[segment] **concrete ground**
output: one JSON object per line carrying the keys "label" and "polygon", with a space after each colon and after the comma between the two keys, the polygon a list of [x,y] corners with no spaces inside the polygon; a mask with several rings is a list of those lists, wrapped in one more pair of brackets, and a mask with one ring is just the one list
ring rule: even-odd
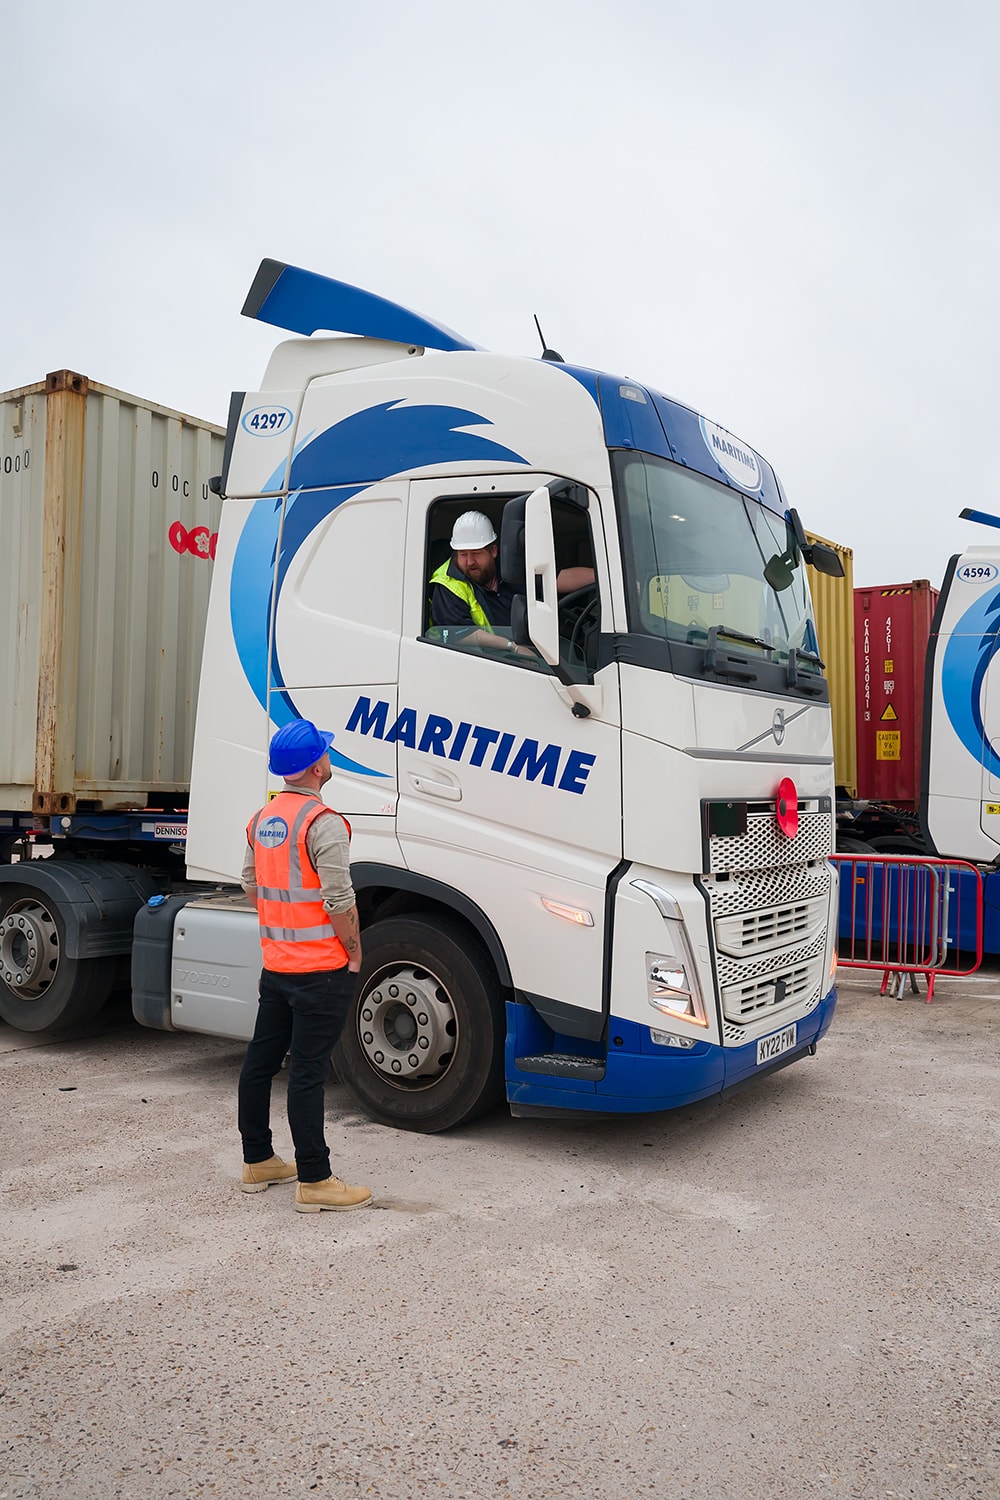
{"label": "concrete ground", "polygon": [[140,1031],[121,1006],[108,1013],[103,1034],[74,1039],[0,1033],[4,1266],[0,1288],[0,1500],[133,1500],[137,1497],[473,1497],[712,1500],[716,1497],[995,1500],[1000,1492],[997,1317],[1000,973],[940,984],[934,998],[880,999],[871,976],[843,975],[840,1010],[818,1055],[732,1097],[661,1116],[579,1125],[510,1120],[505,1111],[450,1136],[420,1137],[376,1127],[347,1109],[338,1086],[327,1094],[335,1170],[374,1187],[380,1208],[351,1214],[295,1215],[290,1186],[242,1196],[233,1113],[241,1047],[212,1039]]}

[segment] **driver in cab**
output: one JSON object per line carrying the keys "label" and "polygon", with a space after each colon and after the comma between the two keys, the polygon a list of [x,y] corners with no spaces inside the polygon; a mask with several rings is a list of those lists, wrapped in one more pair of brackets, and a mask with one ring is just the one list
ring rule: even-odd
{"label": "driver in cab", "polygon": [[[504,582],[499,572],[497,538],[493,525],[484,513],[473,510],[460,515],[454,525],[450,541],[452,557],[435,571],[430,580],[432,624],[436,627],[462,628],[462,646],[470,645],[502,653],[532,657],[537,656],[533,648],[516,644],[509,637],[514,590]],[[561,569],[556,580],[557,594],[564,595],[595,583],[595,570],[585,567]]]}

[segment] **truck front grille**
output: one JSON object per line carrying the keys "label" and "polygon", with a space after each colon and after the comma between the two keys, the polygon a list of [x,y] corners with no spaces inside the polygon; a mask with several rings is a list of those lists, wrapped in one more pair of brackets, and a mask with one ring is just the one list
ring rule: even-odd
{"label": "truck front grille", "polygon": [[766,810],[750,812],[747,817],[747,825],[745,834],[710,836],[707,840],[707,868],[710,873],[757,870],[768,871],[828,858],[834,853],[834,813],[827,811],[800,811],[798,829],[794,838],[788,838],[778,827],[773,807],[768,806]]}
{"label": "truck front grille", "polygon": [[823,993],[828,908],[834,876],[826,858],[814,863],[761,871],[739,871],[702,877],[701,884],[708,898],[717,978],[721,995],[725,1040],[745,1042],[743,1029],[785,1012],[804,1014],[818,1003]]}

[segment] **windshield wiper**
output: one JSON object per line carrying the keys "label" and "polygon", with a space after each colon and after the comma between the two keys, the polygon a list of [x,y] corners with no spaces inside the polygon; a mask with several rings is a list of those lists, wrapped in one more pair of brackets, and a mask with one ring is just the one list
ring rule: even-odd
{"label": "windshield wiper", "polygon": [[749,635],[724,625],[710,627],[707,633],[707,641],[703,669],[705,674],[724,676],[743,681],[756,681],[758,674],[749,664],[755,659],[746,655],[720,650],[718,643],[720,637],[758,647],[771,654],[775,647],[761,638]]}
{"label": "windshield wiper", "polygon": [[811,673],[801,677],[798,670],[798,662],[806,662],[818,668],[821,674],[826,665],[817,653],[799,648],[790,647],[786,667],[786,678],[788,687],[807,694],[820,695],[824,692],[824,679]]}

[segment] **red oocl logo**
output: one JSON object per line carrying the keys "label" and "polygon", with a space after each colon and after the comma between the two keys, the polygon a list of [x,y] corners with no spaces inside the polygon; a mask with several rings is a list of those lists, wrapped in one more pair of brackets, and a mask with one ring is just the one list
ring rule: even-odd
{"label": "red oocl logo", "polygon": [[179,554],[189,553],[197,557],[215,559],[218,533],[210,533],[207,527],[201,526],[194,527],[190,531],[177,519],[171,525],[168,532],[168,538],[175,551]]}

